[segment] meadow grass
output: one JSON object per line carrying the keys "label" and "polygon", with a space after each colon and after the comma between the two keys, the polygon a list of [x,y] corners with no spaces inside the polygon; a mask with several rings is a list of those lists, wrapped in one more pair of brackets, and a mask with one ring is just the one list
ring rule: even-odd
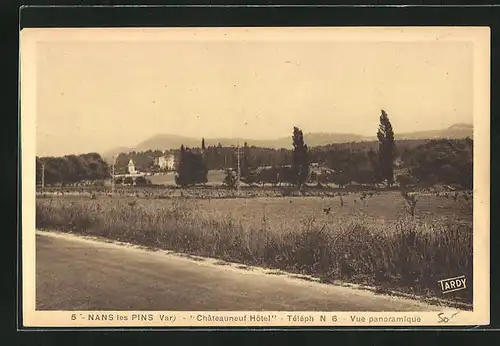
{"label": "meadow grass", "polygon": [[[376,196],[368,203],[354,202],[355,197],[347,199],[344,207],[337,206],[338,201],[318,197],[202,200],[181,198],[161,199],[133,198],[98,198],[68,197],[36,198],[36,227],[110,238],[116,240],[241,263],[320,277],[326,281],[342,280],[402,290],[409,293],[441,296],[437,280],[462,275],[472,278],[472,222],[468,214],[455,218],[450,210],[438,210],[436,206],[444,203],[423,203],[415,219],[403,212],[404,202],[394,194],[385,196]],[[452,298],[471,303],[472,290],[459,291]],[[331,212],[326,214],[322,207],[332,206]]]}

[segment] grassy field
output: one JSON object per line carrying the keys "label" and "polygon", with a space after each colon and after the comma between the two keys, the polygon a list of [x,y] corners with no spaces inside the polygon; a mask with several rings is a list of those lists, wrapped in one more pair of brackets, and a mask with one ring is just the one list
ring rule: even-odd
{"label": "grassy field", "polygon": [[[175,172],[170,172],[167,174],[161,174],[150,176],[148,178],[152,184],[161,185],[167,185],[174,186],[176,185],[175,180]],[[224,171],[214,170],[209,170],[207,176],[207,181],[208,179],[207,185],[221,185],[226,175]]]}
{"label": "grassy field", "polygon": [[[210,199],[206,198],[153,198],[143,194],[116,196],[99,195],[95,198],[78,195],[36,197],[37,227],[106,237],[142,245],[213,257],[224,260],[318,276],[325,281],[343,280],[429,296],[441,296],[437,280],[462,275],[472,278],[472,200],[466,201],[440,196],[423,194],[419,196],[414,218],[407,211],[403,197],[397,192],[383,192],[361,201],[359,193],[344,194],[342,206],[339,196],[227,198]],[[450,297],[462,301],[471,302],[473,293],[468,289]]]}

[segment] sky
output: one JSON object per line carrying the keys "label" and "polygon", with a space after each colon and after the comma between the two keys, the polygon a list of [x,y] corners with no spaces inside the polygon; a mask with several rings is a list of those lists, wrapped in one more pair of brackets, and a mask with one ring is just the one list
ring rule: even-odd
{"label": "sky", "polygon": [[397,42],[386,41],[308,40],[302,37],[279,40],[258,40],[190,39],[187,35],[185,39],[143,40],[50,40],[37,43],[36,63],[37,103],[36,107],[37,155],[57,155],[95,151],[101,152],[120,146],[132,146],[157,134],[172,134],[199,138],[236,137],[262,139],[289,136],[294,126],[300,127],[304,133],[317,132],[352,133],[369,136],[376,134],[381,109],[386,111],[396,133],[445,128],[456,123],[473,123],[473,45],[468,41],[423,41]]}

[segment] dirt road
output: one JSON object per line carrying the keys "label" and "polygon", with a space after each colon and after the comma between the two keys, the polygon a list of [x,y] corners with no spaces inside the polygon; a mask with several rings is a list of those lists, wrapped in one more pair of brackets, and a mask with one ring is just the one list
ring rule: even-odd
{"label": "dirt road", "polygon": [[270,275],[261,271],[242,269],[232,266],[218,265],[206,260],[195,260],[164,253],[145,250],[68,235],[49,232],[37,232],[36,241],[36,286],[37,310],[88,310],[209,311],[233,310],[260,311],[266,310],[281,311],[437,311],[439,307],[405,299],[373,294],[367,291],[301,280],[284,275]]}

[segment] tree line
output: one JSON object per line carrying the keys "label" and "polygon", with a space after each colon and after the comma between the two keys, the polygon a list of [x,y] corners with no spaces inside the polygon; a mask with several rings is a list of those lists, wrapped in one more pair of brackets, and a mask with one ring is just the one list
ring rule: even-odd
{"label": "tree line", "polygon": [[[295,126],[291,138],[293,146],[292,150],[283,149],[279,150],[249,147],[246,142],[240,151],[240,173],[241,181],[248,184],[276,184],[287,183],[300,187],[307,183],[325,184],[333,183],[342,187],[352,183],[375,186],[382,183],[390,187],[397,183],[405,186],[415,184],[430,186],[438,183],[458,186],[468,189],[472,188],[472,171],[473,163],[471,139],[450,140],[446,139],[432,140],[410,140],[396,141],[392,125],[386,112],[381,110],[377,132],[378,141],[370,142],[333,144],[309,149],[304,141],[303,132]],[[235,148],[225,148],[220,145],[206,148],[202,139],[201,150],[190,150],[191,155],[195,155],[198,159],[188,158],[185,154],[181,154],[182,169],[177,169],[178,185],[185,186],[206,182],[206,171],[215,167],[226,169],[226,176],[223,182],[226,186],[235,187],[237,181],[236,176],[237,152]],[[224,162],[219,160],[224,156]]]}
{"label": "tree line", "polygon": [[[311,179],[310,171],[311,167],[310,150],[304,140],[303,132],[298,127],[294,127],[291,140],[294,149],[280,160],[280,164],[273,163],[270,168],[261,169],[252,158],[250,149],[246,142],[243,147],[242,157],[238,164],[239,173],[243,182],[252,183],[260,182],[278,184],[282,182],[287,182],[300,188]],[[393,184],[393,163],[395,152],[394,133],[386,112],[382,110],[380,118],[380,124],[377,134],[379,141],[378,155],[373,152],[368,156],[371,164],[371,170],[368,174],[370,181],[385,180],[389,186]],[[207,167],[206,161],[211,157],[210,151],[206,151],[204,139],[202,139],[201,152],[193,152],[182,147],[179,159],[179,166],[177,170],[176,181],[180,186],[186,186],[206,181]],[[331,154],[326,161],[334,173],[328,175],[327,180],[333,179],[340,185],[347,185],[350,174],[352,159],[355,155],[336,151],[336,158]],[[234,166],[226,170],[225,184],[234,187]],[[211,151],[217,153],[217,149],[221,149],[220,145]],[[238,162],[239,152],[239,147],[236,153]]]}
{"label": "tree line", "polygon": [[[352,183],[371,185],[384,183],[391,187],[395,182],[407,185],[416,184],[431,185],[439,183],[459,186],[468,189],[472,188],[473,154],[473,144],[471,139],[407,140],[396,140],[393,129],[386,112],[382,110],[379,119],[379,126],[377,130],[377,141],[369,142],[337,143],[311,148],[304,142],[303,132],[295,126],[290,137],[294,149],[274,149],[249,146],[246,142],[240,149],[240,176],[242,182],[250,184],[276,184],[287,183],[300,187],[307,183],[325,184],[333,183],[342,187]],[[199,148],[189,148],[182,146],[176,150],[151,150],[140,152],[121,153],[116,159],[115,174],[127,173],[127,166],[130,159],[134,161],[135,167],[144,172],[154,172],[159,170],[155,165],[155,159],[161,156],[171,154],[176,157],[176,183],[182,187],[206,183],[208,171],[216,169],[226,170],[225,184],[232,187],[236,186],[237,165],[238,161],[237,148],[218,145],[206,146],[203,137]],[[62,157],[37,157],[37,183],[41,182],[42,162],[45,167],[45,184],[69,184],[84,180],[97,180],[110,178],[110,168],[97,152],[79,155],[69,155]]]}
{"label": "tree line", "polygon": [[[368,141],[364,142],[336,143],[309,148],[309,159],[311,163],[317,163],[334,167],[336,161],[343,160],[345,156],[356,156],[357,160],[361,160],[360,165],[365,165],[365,156],[377,152],[379,143],[378,141]],[[240,149],[241,159],[240,163],[243,176],[250,167],[278,167],[292,165],[293,150],[284,148],[278,149],[257,147],[244,143]],[[172,149],[163,151],[159,150],[135,151],[118,154],[116,161],[116,170],[117,174],[123,174],[127,173],[127,167],[131,158],[137,169],[143,172],[160,172],[160,168],[155,165],[155,159],[161,156],[168,155],[173,155],[178,160],[180,153],[180,149]],[[208,170],[232,170],[236,168],[237,164],[237,152],[235,146],[224,146],[220,144],[195,149],[204,151],[204,162]],[[413,148],[419,145],[427,143],[427,140],[395,140],[398,149]]]}
{"label": "tree line", "polygon": [[88,153],[79,155],[68,155],[61,157],[36,157],[36,178],[37,184],[41,184],[43,179],[45,185],[67,184],[71,184],[82,181],[90,181],[106,179],[111,177],[109,166],[98,153]]}

